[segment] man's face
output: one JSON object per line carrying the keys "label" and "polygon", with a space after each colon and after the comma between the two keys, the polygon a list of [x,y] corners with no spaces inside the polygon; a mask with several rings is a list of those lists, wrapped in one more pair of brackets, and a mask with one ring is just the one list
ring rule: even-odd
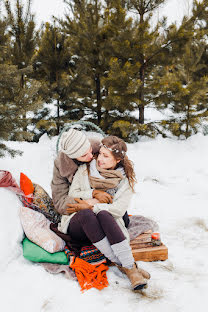
{"label": "man's face", "polygon": [[80,157],[76,158],[78,161],[85,162],[90,162],[92,160],[93,156],[92,151],[92,147],[90,147],[89,150],[87,150],[85,154]]}

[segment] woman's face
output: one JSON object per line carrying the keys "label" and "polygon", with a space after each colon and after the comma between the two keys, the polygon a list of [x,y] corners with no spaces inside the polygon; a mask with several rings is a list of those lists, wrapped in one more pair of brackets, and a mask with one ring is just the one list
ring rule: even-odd
{"label": "woman's face", "polygon": [[97,165],[103,169],[114,169],[119,161],[118,159],[117,161],[111,152],[111,151],[106,148],[102,146],[100,149],[99,154],[97,160]]}

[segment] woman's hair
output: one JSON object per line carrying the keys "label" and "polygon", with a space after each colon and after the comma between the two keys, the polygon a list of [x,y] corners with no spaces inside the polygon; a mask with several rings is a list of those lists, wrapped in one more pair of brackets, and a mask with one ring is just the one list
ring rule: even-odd
{"label": "woman's hair", "polygon": [[127,148],[127,146],[125,142],[121,139],[115,136],[110,136],[106,137],[101,141],[103,146],[109,149],[115,158],[116,160],[120,160],[119,164],[123,166],[124,170],[129,182],[130,186],[134,192],[134,186],[137,181],[136,180],[136,176],[134,170],[132,161],[130,161],[126,154]]}

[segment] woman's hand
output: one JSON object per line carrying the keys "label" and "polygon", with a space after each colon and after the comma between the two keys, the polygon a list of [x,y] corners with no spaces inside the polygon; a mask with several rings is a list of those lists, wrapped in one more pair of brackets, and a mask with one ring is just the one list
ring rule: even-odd
{"label": "woman's hand", "polygon": [[99,190],[93,190],[93,193],[92,194],[93,198],[97,199],[100,203],[106,203],[108,204],[113,202],[113,197],[109,194],[106,192]]}
{"label": "woman's hand", "polygon": [[66,208],[66,210],[67,214],[71,214],[72,213],[77,212],[84,209],[92,209],[93,207],[93,205],[89,204],[85,201],[78,198],[74,198],[74,200],[78,203],[72,204],[67,204],[68,208]]}

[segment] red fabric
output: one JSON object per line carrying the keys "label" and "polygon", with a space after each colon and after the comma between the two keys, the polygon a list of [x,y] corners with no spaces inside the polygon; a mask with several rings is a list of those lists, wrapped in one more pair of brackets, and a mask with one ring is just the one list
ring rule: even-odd
{"label": "red fabric", "polygon": [[20,173],[20,187],[21,189],[24,193],[27,198],[28,202],[32,203],[32,195],[34,191],[34,187],[31,180],[24,174],[22,173]]}
{"label": "red fabric", "polygon": [[7,187],[11,190],[17,193],[22,194],[22,191],[9,171],[0,170],[0,187]]}

